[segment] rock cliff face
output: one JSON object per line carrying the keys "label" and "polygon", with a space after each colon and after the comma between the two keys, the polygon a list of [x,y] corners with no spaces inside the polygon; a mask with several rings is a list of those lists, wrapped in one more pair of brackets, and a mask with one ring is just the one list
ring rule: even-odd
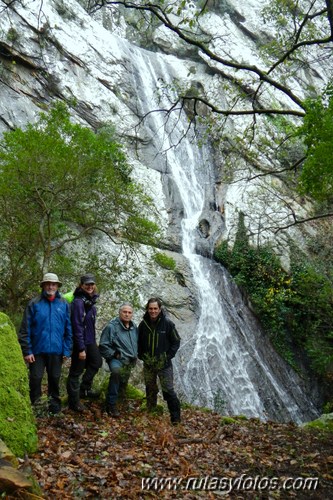
{"label": "rock cliff face", "polygon": [[[247,322],[235,327],[237,312],[221,310],[208,328],[202,315],[205,308],[201,291],[203,278],[198,278],[209,261],[215,242],[222,238],[234,238],[239,211],[253,214],[251,224],[262,223],[262,203],[252,204],[256,186],[245,181],[229,186],[223,182],[221,173],[223,160],[219,153],[207,147],[204,152],[198,150],[195,139],[176,148],[170,147],[178,144],[179,136],[171,136],[177,126],[162,115],[158,118],[146,115],[153,109],[158,108],[164,85],[170,85],[175,81],[203,87],[207,93],[216,88],[216,76],[193,50],[182,44],[160,26],[150,34],[151,51],[134,45],[135,36],[143,46],[145,40],[135,29],[133,19],[125,18],[121,10],[111,13],[99,11],[93,19],[75,0],[12,2],[2,8],[0,27],[0,95],[1,103],[0,132],[33,122],[41,110],[46,110],[52,100],[58,99],[75,104],[72,108],[73,119],[92,127],[111,122],[127,146],[127,151],[135,173],[145,184],[155,200],[165,232],[161,247],[177,261],[177,273],[158,270],[153,279],[143,263],[139,280],[143,304],[148,296],[156,294],[161,297],[180,331],[184,345],[176,361],[177,385],[187,398],[198,403],[213,406],[217,395],[222,394],[226,411],[281,419],[305,420],[316,414],[317,395],[313,392],[308,401],[309,389],[293,373],[293,384],[303,388],[295,391],[286,403],[286,374],[291,372],[274,353],[268,364],[261,362],[240,339],[245,335],[249,343],[248,324],[257,337],[260,329],[239,296],[229,295],[229,306],[236,300],[246,312]],[[212,2],[212,13],[204,20],[207,33],[213,33],[217,26],[224,31],[236,30],[239,34],[239,45],[232,47],[237,57],[248,46],[247,54],[256,59],[255,48],[256,39],[261,33],[256,20],[257,2],[248,2],[239,9],[236,1],[222,2]],[[209,296],[217,298],[223,289],[220,303],[229,292],[220,283],[228,278],[219,276],[217,268],[213,268],[210,280]],[[181,167],[184,163],[194,167],[195,179],[189,171],[182,178]],[[244,386],[247,403],[242,407],[243,396],[235,388]],[[260,388],[262,374],[267,372],[264,394]],[[275,242],[283,250],[287,236]],[[187,247],[188,255],[183,255],[184,242],[188,237],[190,241]],[[171,124],[167,143],[162,133]],[[190,257],[197,254],[203,256],[199,264]],[[302,234],[296,229],[292,235],[300,241]],[[275,394],[270,402],[267,393],[273,389]],[[203,336],[198,337],[198,330],[209,330]],[[272,237],[272,233],[263,234],[264,241]],[[198,195],[187,202],[188,193]],[[150,249],[145,249],[147,263],[150,256]],[[189,397],[189,393],[194,385],[198,389]],[[179,133],[186,128],[186,123],[181,123]],[[305,210],[294,199],[297,209]],[[226,342],[223,336],[226,331],[230,333]],[[214,323],[223,326],[215,331]],[[235,124],[229,123],[231,134]],[[221,89],[220,99],[226,98]],[[240,331],[235,340],[234,330]],[[237,362],[237,371],[231,368]]]}

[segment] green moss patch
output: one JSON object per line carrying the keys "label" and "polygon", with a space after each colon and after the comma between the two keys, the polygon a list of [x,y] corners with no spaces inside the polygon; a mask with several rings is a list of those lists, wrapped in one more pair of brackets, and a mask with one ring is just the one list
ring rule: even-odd
{"label": "green moss patch", "polygon": [[130,384],[129,383],[126,389],[126,397],[129,399],[137,400],[141,400],[145,398],[145,396],[144,392]]}
{"label": "green moss patch", "polygon": [[333,432],[333,413],[329,413],[331,414],[323,414],[322,416],[315,420],[310,422],[305,423],[304,426],[306,428],[312,428]]}
{"label": "green moss patch", "polygon": [[221,425],[226,425],[235,424],[237,423],[236,419],[231,417],[225,416],[223,417],[222,417],[220,421]]}
{"label": "green moss patch", "polygon": [[34,417],[30,403],[29,395],[28,374],[22,355],[21,349],[19,345],[14,327],[10,320],[5,314],[0,312],[0,437],[16,456],[24,456],[25,453],[31,453],[37,450],[37,432]]}

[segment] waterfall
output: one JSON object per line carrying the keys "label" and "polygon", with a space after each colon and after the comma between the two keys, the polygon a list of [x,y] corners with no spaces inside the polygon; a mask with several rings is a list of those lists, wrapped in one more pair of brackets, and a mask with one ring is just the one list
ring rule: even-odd
{"label": "waterfall", "polygon": [[154,109],[168,109],[170,105],[163,93],[164,85],[172,85],[173,68],[170,59],[135,48],[129,58],[133,67],[133,76],[138,93],[140,112],[145,116],[145,127],[149,132],[159,163],[163,163],[171,174],[178,188],[183,205],[184,215],[182,222],[182,244],[183,254],[188,260],[197,289],[200,314],[196,328],[192,336],[183,342],[179,352],[184,360],[181,364],[176,362],[177,387],[191,403],[218,409],[227,414],[241,414],[251,417],[300,422],[316,417],[317,411],[302,388],[302,381],[275,352],[267,338],[263,338],[258,323],[245,305],[239,291],[223,268],[208,258],[197,255],[195,248],[198,234],[198,224],[205,202],[205,184],[210,181],[211,171],[205,148],[199,148],[195,137],[180,113],[148,112]]}

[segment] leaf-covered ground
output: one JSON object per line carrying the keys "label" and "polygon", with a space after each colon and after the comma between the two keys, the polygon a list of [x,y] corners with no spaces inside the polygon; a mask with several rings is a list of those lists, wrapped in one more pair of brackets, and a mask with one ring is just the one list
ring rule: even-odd
{"label": "leaf-covered ground", "polygon": [[[333,498],[333,456],[332,435],[312,430],[304,430],[292,424],[263,423],[256,419],[239,419],[225,422],[218,414],[192,408],[183,410],[181,425],[175,427],[170,424],[167,411],[160,415],[151,415],[141,408],[140,402],[131,401],[121,408],[121,417],[117,419],[109,417],[98,402],[89,403],[88,411],[80,416],[66,409],[60,417],[38,417],[39,451],[30,458],[29,464],[42,490],[44,499],[59,499],[90,498],[99,499],[184,498],[189,499],[202,498],[273,499],[277,498],[322,499]],[[142,482],[155,478],[153,483],[143,489]]]}

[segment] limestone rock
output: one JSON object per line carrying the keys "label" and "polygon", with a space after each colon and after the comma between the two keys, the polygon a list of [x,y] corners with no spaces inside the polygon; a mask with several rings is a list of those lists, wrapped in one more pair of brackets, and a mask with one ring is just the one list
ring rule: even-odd
{"label": "limestone rock", "polygon": [[18,461],[17,457],[11,452],[4,442],[0,439],[0,459],[1,461],[5,461],[10,463],[14,466],[17,467],[19,462]]}
{"label": "limestone rock", "polygon": [[22,473],[13,467],[12,467],[10,463],[5,463],[5,461],[0,461],[0,492],[12,493],[21,490],[31,490],[32,486],[32,482]]}

